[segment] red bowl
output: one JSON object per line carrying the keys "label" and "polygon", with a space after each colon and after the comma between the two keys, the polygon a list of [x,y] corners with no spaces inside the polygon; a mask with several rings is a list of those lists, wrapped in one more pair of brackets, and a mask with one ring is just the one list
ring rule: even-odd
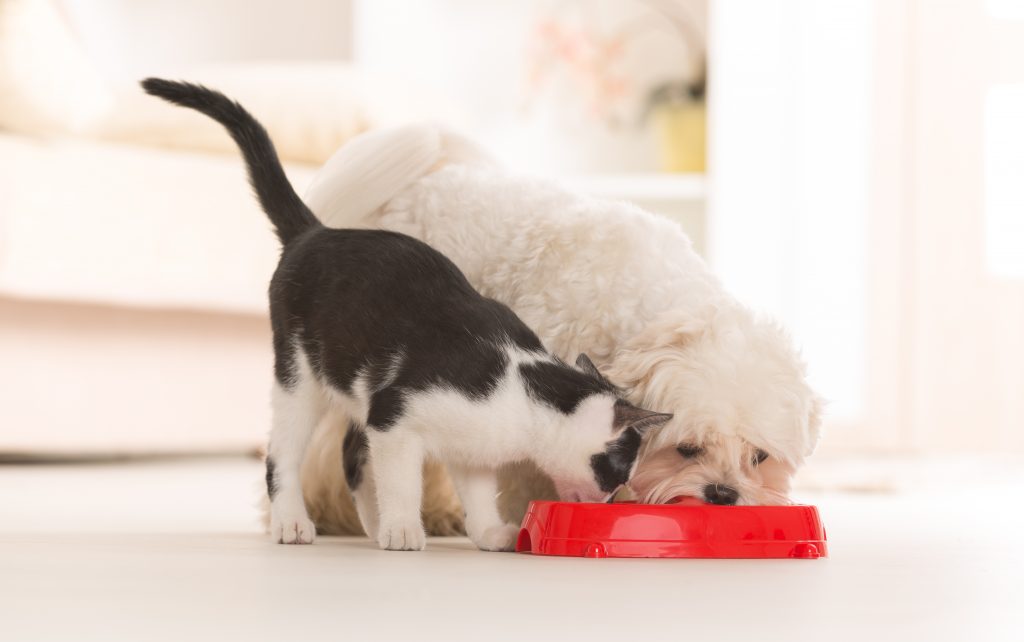
{"label": "red bowl", "polygon": [[653,505],[628,502],[609,504],[532,501],[521,526],[515,551],[543,555],[601,558],[608,557],[681,558],[789,558],[814,559],[827,556],[826,534],[816,507],[807,505],[767,506],[723,506],[707,504],[691,498],[683,498],[672,504]]}

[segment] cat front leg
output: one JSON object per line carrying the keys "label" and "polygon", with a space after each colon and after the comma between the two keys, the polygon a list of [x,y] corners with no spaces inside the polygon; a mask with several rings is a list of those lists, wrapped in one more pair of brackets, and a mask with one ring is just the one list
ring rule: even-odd
{"label": "cat front leg", "polygon": [[451,465],[449,471],[454,485],[462,502],[466,517],[465,521],[467,533],[472,542],[481,550],[490,551],[510,551],[514,548],[519,529],[516,525],[506,523],[501,519],[497,505],[498,486],[497,481],[497,471],[493,469]]}
{"label": "cat front leg", "polygon": [[299,376],[287,389],[276,381],[272,393],[272,426],[268,448],[266,479],[271,506],[270,534],[272,541],[283,544],[311,544],[315,538],[315,526],[309,518],[304,502],[300,477],[300,467],[312,432],[323,416],[325,409],[324,397],[319,385],[310,377]]}
{"label": "cat front leg", "polygon": [[385,431],[368,426],[366,433],[368,440],[368,463],[377,495],[378,527],[376,538],[380,548],[390,550],[423,550],[427,541],[421,518],[422,486],[422,472],[424,457],[424,450],[421,438],[398,421]]}

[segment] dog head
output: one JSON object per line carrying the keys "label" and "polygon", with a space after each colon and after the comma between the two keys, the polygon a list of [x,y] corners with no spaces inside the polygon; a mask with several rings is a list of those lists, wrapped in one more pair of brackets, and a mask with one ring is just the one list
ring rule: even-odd
{"label": "dog head", "polygon": [[637,471],[629,485],[642,502],[663,503],[683,494],[719,504],[786,504],[792,476],[818,443],[822,402],[807,384],[805,367],[788,336],[776,323],[757,319],[745,308],[730,306],[711,310],[703,318],[673,313],[660,318],[617,354],[607,373],[618,383],[630,386],[633,401],[673,413],[675,418],[645,441]]}

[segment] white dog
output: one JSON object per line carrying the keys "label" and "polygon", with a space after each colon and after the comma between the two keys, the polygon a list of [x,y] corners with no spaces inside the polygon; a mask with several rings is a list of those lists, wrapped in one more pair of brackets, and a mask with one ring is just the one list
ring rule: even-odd
{"label": "white dog", "polygon": [[[675,418],[646,443],[632,489],[642,501],[659,503],[684,494],[723,504],[785,504],[792,475],[814,449],[819,435],[821,401],[806,383],[805,367],[786,333],[772,321],[758,318],[725,291],[677,224],[628,204],[571,193],[548,181],[508,175],[467,139],[434,126],[412,126],[366,134],[348,143],[328,161],[306,195],[306,202],[326,224],[337,227],[373,227],[399,231],[423,240],[452,259],[481,293],[507,304],[536,331],[547,347],[565,360],[585,351],[617,383],[628,386],[629,398],[635,403],[673,413]],[[358,524],[344,485],[340,449],[343,426],[326,424],[317,433],[302,474],[308,504],[321,532],[358,532]],[[451,489],[437,468],[429,469],[423,515],[430,531],[439,535],[458,531],[461,514]],[[509,517],[515,520],[525,501],[544,491],[532,472],[521,472],[504,482]]]}

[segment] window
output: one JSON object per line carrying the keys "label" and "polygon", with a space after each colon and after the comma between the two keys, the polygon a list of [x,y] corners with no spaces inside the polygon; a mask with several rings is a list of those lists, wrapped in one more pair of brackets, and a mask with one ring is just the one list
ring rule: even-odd
{"label": "window", "polygon": [[992,86],[987,93],[984,116],[984,179],[986,259],[987,268],[994,276],[1024,278],[1024,84]]}

